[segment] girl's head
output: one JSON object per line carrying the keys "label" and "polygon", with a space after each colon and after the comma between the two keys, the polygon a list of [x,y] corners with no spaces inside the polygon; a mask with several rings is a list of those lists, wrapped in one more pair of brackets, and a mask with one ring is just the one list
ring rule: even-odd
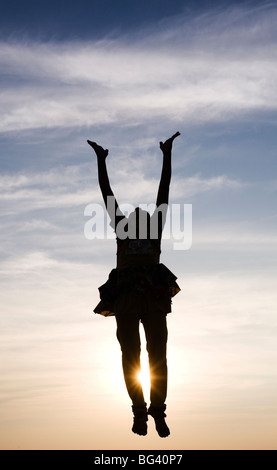
{"label": "girl's head", "polygon": [[133,212],[129,214],[128,221],[128,230],[129,238],[144,239],[146,239],[150,237],[150,214],[146,211],[138,207],[136,207],[136,208]]}

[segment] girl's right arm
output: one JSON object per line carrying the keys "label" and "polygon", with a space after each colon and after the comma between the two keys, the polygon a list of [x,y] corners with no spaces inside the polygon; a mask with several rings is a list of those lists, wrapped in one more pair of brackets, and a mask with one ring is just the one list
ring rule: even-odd
{"label": "girl's right arm", "polygon": [[108,150],[105,150],[94,142],[87,140],[88,144],[93,148],[97,156],[98,170],[98,179],[100,188],[107,211],[111,219],[111,225],[115,230],[118,220],[124,216],[120,210],[117,201],[111,188],[108,176],[106,164],[106,159],[108,154]]}

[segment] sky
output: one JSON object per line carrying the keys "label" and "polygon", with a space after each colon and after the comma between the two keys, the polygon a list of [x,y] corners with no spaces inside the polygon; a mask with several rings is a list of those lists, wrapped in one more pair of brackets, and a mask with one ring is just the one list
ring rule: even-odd
{"label": "sky", "polygon": [[[1,4],[0,27],[0,161],[1,219],[0,242],[1,364],[0,449],[118,449],[196,450],[209,449],[276,449],[277,414],[276,337],[276,204],[277,48],[277,5],[275,1],[192,1],[176,0],[26,1],[11,0]],[[85,141],[90,138],[110,150],[107,163],[112,187],[120,205],[155,203],[162,163],[159,144],[177,131],[182,134],[174,143],[170,204],[192,204],[192,247],[187,250],[175,250],[172,238],[163,241],[161,259],[177,276],[181,291],[173,300],[173,313],[168,315],[169,340],[168,345],[169,386],[167,404],[167,421],[172,433],[167,439],[159,439],[151,421],[146,438],[131,433],[132,418],[130,401],[124,386],[119,345],[115,336],[115,319],[96,316],[92,310],[98,302],[98,286],[104,283],[116,262],[114,238],[87,240],[83,229],[89,218],[84,212],[88,204],[102,204],[98,183],[95,157]]]}

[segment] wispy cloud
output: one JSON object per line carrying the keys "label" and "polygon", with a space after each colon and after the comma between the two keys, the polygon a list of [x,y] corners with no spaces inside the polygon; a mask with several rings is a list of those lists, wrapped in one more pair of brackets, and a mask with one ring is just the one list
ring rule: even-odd
{"label": "wispy cloud", "polygon": [[[40,208],[58,208],[79,206],[93,202],[102,202],[97,180],[93,180],[93,188],[89,177],[91,172],[87,174],[87,164],[77,167],[62,167],[43,172],[8,173],[0,177],[0,192],[6,213],[13,212],[20,208],[20,213]],[[114,181],[113,188],[119,203],[139,204],[144,203],[155,203],[158,186],[158,178],[147,178],[143,171],[137,169],[133,178],[129,173],[122,175],[120,171],[113,177]],[[207,192],[216,191],[236,190],[244,187],[246,183],[231,179],[224,175],[208,178],[202,177],[198,174],[184,179],[177,175],[171,192],[172,200],[182,197],[184,200],[188,197]]]}
{"label": "wispy cloud", "polygon": [[185,16],[177,20],[173,24],[154,32],[146,32],[144,37],[117,39],[107,41],[57,44],[53,43],[0,43],[0,60],[4,73],[2,77],[1,110],[1,131],[59,126],[82,126],[115,122],[137,123],[143,120],[160,116],[179,122],[220,120],[254,110],[268,110],[276,108],[276,89],[273,85],[277,78],[275,42],[277,37],[273,32],[273,24],[276,19],[276,10],[266,7],[250,12],[243,8],[208,15],[192,20],[193,27]]}
{"label": "wispy cloud", "polygon": [[189,197],[190,198],[199,194],[210,192],[227,191],[232,190],[236,191],[245,187],[248,183],[237,180],[230,178],[226,175],[220,175],[210,178],[206,178],[198,174],[190,177],[184,178],[176,177],[172,193],[172,197],[177,199],[182,198],[187,201]]}
{"label": "wispy cloud", "polygon": [[98,188],[91,189],[86,183],[88,178],[86,172],[87,165],[78,166],[57,167],[44,172],[34,172],[6,173],[0,177],[0,189],[1,197],[4,203],[4,210],[7,214],[17,212],[26,212],[41,208],[54,208],[58,209],[63,207],[83,205],[87,203],[93,198],[99,199],[99,193]]}

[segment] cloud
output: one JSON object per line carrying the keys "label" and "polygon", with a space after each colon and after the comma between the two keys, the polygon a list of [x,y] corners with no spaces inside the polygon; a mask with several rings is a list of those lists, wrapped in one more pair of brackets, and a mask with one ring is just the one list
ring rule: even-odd
{"label": "cloud", "polygon": [[5,204],[4,207],[5,214],[19,212],[19,207],[21,213],[41,208],[62,208],[64,207],[84,205],[94,198],[99,200],[99,193],[98,189],[91,189],[87,184],[88,180],[87,165],[82,165],[78,166],[62,166],[50,169],[44,172],[32,172],[6,173],[0,177],[0,189],[1,197]]}
{"label": "cloud", "polygon": [[220,175],[208,178],[202,177],[199,173],[190,177],[184,178],[176,177],[175,180],[172,192],[172,198],[182,198],[186,200],[199,194],[210,192],[221,191],[227,191],[231,190],[236,191],[241,189],[248,185],[246,182],[242,182],[238,180],[230,178],[226,175]]}
{"label": "cloud", "polygon": [[[196,244],[205,245],[208,247],[216,246],[217,250],[228,248],[229,251],[238,250],[245,252],[255,251],[255,248],[258,248],[260,257],[264,256],[266,252],[276,250],[277,242],[277,237],[275,231],[270,232],[269,230],[257,229],[257,227],[246,227],[242,227],[241,224],[234,224],[229,226],[224,223],[224,227],[215,225],[212,226],[213,230],[203,227],[195,232],[193,240],[194,247]],[[257,259],[257,252],[255,256]]]}
{"label": "cloud", "polygon": [[49,258],[45,253],[39,252],[31,252],[33,253],[26,254],[20,258],[14,259],[9,259],[4,262],[1,267],[0,273],[1,275],[6,274],[4,275],[19,274],[25,274],[31,271],[38,270],[39,272],[43,269],[51,268],[55,269],[58,265],[58,262],[54,260]]}
{"label": "cloud", "polygon": [[[31,172],[7,173],[0,176],[0,189],[1,199],[5,203],[4,210],[6,214],[18,211],[20,206],[20,212],[26,212],[41,208],[57,208],[84,206],[92,201],[102,203],[101,195],[98,186],[98,182],[93,178],[93,185],[90,179],[91,172],[87,164],[77,166],[58,167],[42,172]],[[159,181],[155,178],[145,176],[142,163],[138,166],[135,159],[128,164],[126,172],[119,170],[113,177],[113,189],[119,203],[126,204],[127,202],[131,204],[155,203]],[[171,194],[172,199],[185,198],[210,191],[235,190],[245,187],[245,183],[229,178],[225,174],[205,179],[198,174],[187,178],[181,178],[177,174]],[[147,171],[147,161],[143,160]]]}
{"label": "cloud", "polygon": [[255,111],[276,109],[276,89],[273,85],[277,78],[275,43],[276,35],[273,35],[273,21],[276,16],[274,9],[266,8],[249,11],[243,8],[207,15],[189,20],[185,16],[163,29],[150,31],[135,37],[94,42],[32,43],[1,42],[0,47],[0,62],[3,71],[1,101],[1,132],[46,127],[88,126],[118,122],[134,125],[148,119],[163,118],[182,123],[216,121]]}

